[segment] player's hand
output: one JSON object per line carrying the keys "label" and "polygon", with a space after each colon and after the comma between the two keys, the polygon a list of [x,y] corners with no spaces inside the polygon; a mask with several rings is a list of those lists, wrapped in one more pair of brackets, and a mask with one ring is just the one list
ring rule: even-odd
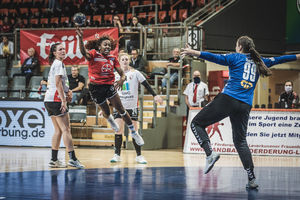
{"label": "player's hand", "polygon": [[184,57],[185,56],[199,56],[200,54],[200,52],[192,49],[191,48],[187,43],[185,47],[186,48],[182,48],[181,51],[180,55]]}
{"label": "player's hand", "polygon": [[76,26],[76,33],[80,39],[81,38],[83,37],[83,33],[82,29],[78,26]]}
{"label": "player's hand", "polygon": [[70,103],[72,100],[72,92],[73,91],[69,90],[66,97],[66,101]]}
{"label": "player's hand", "polygon": [[119,79],[121,80],[116,81],[114,85],[116,89],[117,90],[121,90],[124,82],[124,80]]}
{"label": "player's hand", "polygon": [[62,101],[61,104],[61,109],[60,107],[61,113],[65,113],[67,109],[67,102],[66,101]]}
{"label": "player's hand", "polygon": [[157,94],[154,98],[155,102],[160,104],[161,106],[163,103],[163,99],[158,95]]}

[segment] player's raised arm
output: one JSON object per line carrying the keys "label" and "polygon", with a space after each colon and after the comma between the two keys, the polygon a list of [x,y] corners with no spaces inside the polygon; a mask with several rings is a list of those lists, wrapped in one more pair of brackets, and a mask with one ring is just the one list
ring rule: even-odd
{"label": "player's raised arm", "polygon": [[91,58],[90,54],[89,53],[86,49],[83,42],[83,33],[82,29],[77,26],[76,31],[77,37],[78,35],[79,42],[79,46],[81,54],[88,60],[92,59]]}

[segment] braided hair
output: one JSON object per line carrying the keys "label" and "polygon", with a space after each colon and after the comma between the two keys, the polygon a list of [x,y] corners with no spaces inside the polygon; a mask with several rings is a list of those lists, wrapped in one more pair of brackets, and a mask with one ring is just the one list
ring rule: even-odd
{"label": "braided hair", "polygon": [[92,40],[88,41],[86,45],[85,46],[86,49],[90,50],[92,49],[99,50],[99,46],[100,47],[102,42],[106,40],[110,40],[111,44],[111,50],[114,50],[116,48],[118,41],[119,40],[115,40],[108,35],[104,35],[99,38],[100,39]]}
{"label": "braided hair", "polygon": [[265,64],[262,60],[260,54],[256,51],[254,42],[253,41],[250,37],[246,36],[242,36],[237,40],[238,46],[239,44],[242,48],[243,53],[250,53],[250,56],[251,58],[254,62],[256,64],[258,73],[264,77],[265,76],[269,76],[273,73],[271,71]]}

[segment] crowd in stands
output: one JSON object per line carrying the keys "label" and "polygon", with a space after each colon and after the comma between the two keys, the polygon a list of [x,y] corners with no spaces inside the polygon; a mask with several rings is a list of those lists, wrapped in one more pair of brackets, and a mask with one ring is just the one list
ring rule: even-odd
{"label": "crowd in stands", "polygon": [[[133,10],[133,6],[158,4],[158,15],[159,23],[178,22],[183,21],[196,9],[204,5],[207,0],[183,0],[171,10],[171,5],[173,5],[175,1],[169,0],[139,0],[135,1],[123,0],[110,0],[106,1],[102,0],[77,0],[73,1],[69,0],[1,0],[0,19],[0,26],[1,32],[7,33],[12,32],[16,28],[41,28],[74,27],[74,23],[72,22],[72,18],[75,13],[82,12],[87,16],[87,21],[86,26],[98,27],[103,26],[111,26],[113,23],[113,16],[118,15],[123,26],[129,26],[134,19],[132,15]],[[140,19],[140,23],[144,25],[154,24],[155,9],[154,6],[146,6],[144,7],[135,8],[134,13]]]}

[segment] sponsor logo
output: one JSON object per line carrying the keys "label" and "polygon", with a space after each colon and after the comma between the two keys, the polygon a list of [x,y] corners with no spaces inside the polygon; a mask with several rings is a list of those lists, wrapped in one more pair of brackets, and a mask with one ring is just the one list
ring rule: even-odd
{"label": "sponsor logo", "polygon": [[29,137],[44,137],[45,135],[45,118],[44,114],[41,110],[34,108],[8,108],[0,107],[0,137],[21,137],[22,139],[26,139]]}

